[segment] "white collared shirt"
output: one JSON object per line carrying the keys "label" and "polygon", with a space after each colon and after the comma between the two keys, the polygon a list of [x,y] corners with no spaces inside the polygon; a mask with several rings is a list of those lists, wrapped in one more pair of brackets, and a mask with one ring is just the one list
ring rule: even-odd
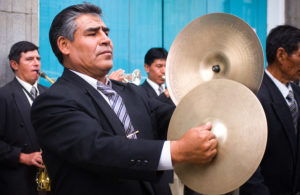
{"label": "white collared shirt", "polygon": [[[24,81],[17,76],[16,77],[17,81],[24,87],[23,90],[23,91],[25,94],[31,106],[33,102],[31,98],[28,94],[29,92],[30,93],[31,90],[33,86],[35,87],[37,91],[37,95],[39,95],[38,84],[37,80],[34,84],[35,85],[32,85]],[[27,89],[27,91],[28,93],[26,93],[25,89],[26,91]]]}
{"label": "white collared shirt", "polygon": [[[158,96],[162,93],[159,92],[159,88],[160,86],[156,83],[152,81],[151,81],[148,77],[146,81],[148,82],[148,83],[154,90]],[[164,92],[165,88],[165,85],[164,84],[162,86]]]}
{"label": "white collared shirt", "polygon": [[[173,169],[171,157],[170,145],[170,141],[165,141],[163,146],[159,162],[157,170],[171,170]],[[107,96],[103,94],[100,90],[97,90],[97,80],[89,76],[82,73],[77,72],[73,70],[69,69],[71,71],[79,76],[88,83],[100,93],[104,98],[109,105],[109,100]],[[107,77],[106,79],[108,79]]]}
{"label": "white collared shirt", "polygon": [[289,83],[288,86],[285,84],[281,82],[277,79],[266,69],[265,70],[266,74],[268,75],[277,87],[286,101],[289,106],[290,104],[290,102],[286,99],[288,98],[286,98],[289,93],[290,90],[293,91],[291,86]]}

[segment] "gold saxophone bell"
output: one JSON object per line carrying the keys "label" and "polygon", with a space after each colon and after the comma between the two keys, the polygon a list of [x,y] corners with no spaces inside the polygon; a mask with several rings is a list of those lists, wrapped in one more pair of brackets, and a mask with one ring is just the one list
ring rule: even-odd
{"label": "gold saxophone bell", "polygon": [[123,74],[123,82],[129,83],[127,82],[133,83],[137,85],[139,85],[141,80],[141,71],[137,69],[136,69],[131,73],[133,74]]}
{"label": "gold saxophone bell", "polygon": [[50,179],[48,175],[46,167],[42,168],[39,168],[39,172],[38,170],[36,177],[37,189],[39,191],[51,191],[50,183]]}

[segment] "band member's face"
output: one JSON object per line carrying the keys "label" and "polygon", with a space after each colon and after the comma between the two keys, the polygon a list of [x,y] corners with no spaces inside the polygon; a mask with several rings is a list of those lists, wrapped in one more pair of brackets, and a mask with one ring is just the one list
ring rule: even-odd
{"label": "band member's face", "polygon": [[283,62],[283,64],[280,68],[282,69],[283,75],[287,80],[290,80],[295,81],[300,79],[300,43],[299,46],[298,50],[294,51],[291,55],[285,55],[287,56]]}
{"label": "band member's face", "polygon": [[109,30],[104,23],[100,17],[100,16],[88,14],[84,14],[80,16],[75,20],[77,29],[74,34],[74,40],[69,42],[68,53],[70,62],[67,67],[88,75],[96,79],[101,80],[103,79],[105,75],[109,72],[113,65],[113,46],[111,41],[108,36]]}
{"label": "band member's face", "polygon": [[19,63],[13,60],[10,61],[11,66],[14,70],[15,75],[17,76],[24,81],[33,85],[38,79],[39,78],[39,74],[38,74],[40,70],[41,64],[40,60],[40,56],[37,50],[33,50],[33,51],[22,52],[21,55],[19,62]]}
{"label": "band member's face", "polygon": [[145,65],[145,69],[148,74],[148,78],[152,81],[160,85],[165,83],[165,79],[162,77],[166,75],[165,74],[166,60],[164,59],[158,59],[154,60],[150,67],[146,63]]}

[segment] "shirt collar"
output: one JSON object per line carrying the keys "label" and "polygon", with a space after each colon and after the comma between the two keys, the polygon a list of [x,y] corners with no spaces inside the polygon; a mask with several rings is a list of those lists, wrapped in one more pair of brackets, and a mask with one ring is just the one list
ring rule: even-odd
{"label": "shirt collar", "polygon": [[277,87],[283,96],[283,97],[287,97],[287,94],[288,96],[290,90],[293,91],[291,85],[289,84],[287,85],[281,82],[277,79],[266,69],[265,70],[266,74],[268,75]]}
{"label": "shirt collar", "polygon": [[32,85],[21,79],[17,76],[16,77],[16,78],[18,81],[25,89],[26,90],[29,92],[30,92],[33,86],[37,89],[39,95],[38,84],[37,80],[33,85]]}
{"label": "shirt collar", "polygon": [[[160,95],[159,90],[159,85],[156,83],[152,81],[148,78],[147,77],[147,81],[150,86],[154,89],[157,95]],[[163,84],[162,83],[163,91],[165,90],[165,85]]]}
{"label": "shirt collar", "polygon": [[[96,79],[85,74],[69,69],[71,71],[79,76],[88,83],[94,88],[97,89],[97,82],[101,82]],[[111,87],[112,87],[112,84],[110,80],[108,80],[110,79],[106,77],[105,85],[107,85]]]}

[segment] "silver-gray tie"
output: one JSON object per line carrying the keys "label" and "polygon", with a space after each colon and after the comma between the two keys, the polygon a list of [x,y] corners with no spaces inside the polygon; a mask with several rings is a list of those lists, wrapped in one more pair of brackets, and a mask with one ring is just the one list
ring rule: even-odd
{"label": "silver-gray tie", "polygon": [[286,98],[287,99],[289,103],[289,107],[292,117],[295,130],[296,134],[297,133],[298,121],[299,113],[298,109],[298,105],[294,97],[293,91],[290,90],[289,93]]}
{"label": "silver-gray tie", "polygon": [[111,83],[109,80],[108,84],[110,85],[105,85],[100,82],[97,82],[97,89],[101,91],[102,93],[108,97],[110,104],[111,107],[114,111],[123,125],[127,138],[132,139],[137,139],[133,125],[132,126],[131,121],[126,109],[125,105],[120,95],[118,95],[116,91],[115,91],[110,87]]}
{"label": "silver-gray tie", "polygon": [[38,93],[37,89],[33,86],[30,91],[31,96],[32,94],[33,99],[35,99],[37,97]]}

